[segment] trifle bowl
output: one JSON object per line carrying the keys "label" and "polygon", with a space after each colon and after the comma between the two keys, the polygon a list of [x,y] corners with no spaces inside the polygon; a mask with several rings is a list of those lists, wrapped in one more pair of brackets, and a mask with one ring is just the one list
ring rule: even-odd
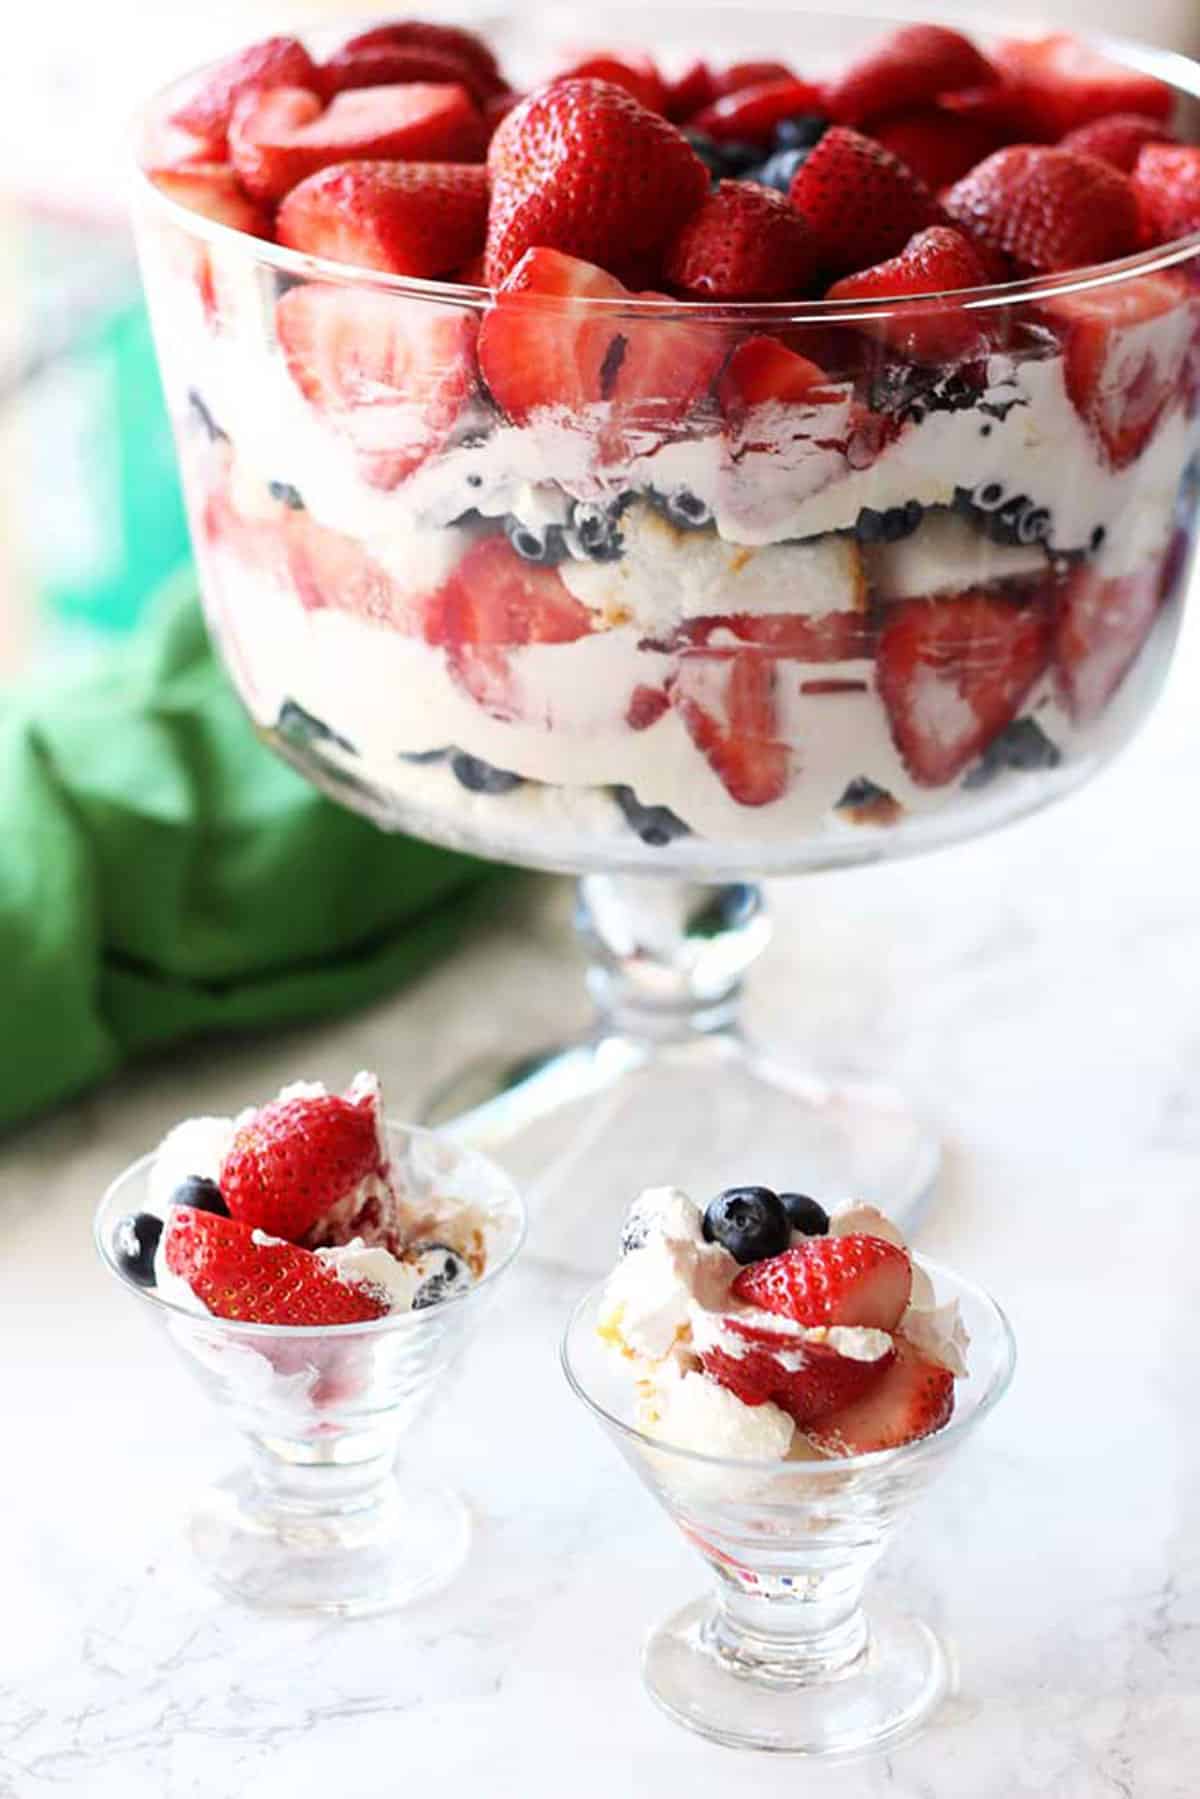
{"label": "trifle bowl", "polygon": [[[263,91],[243,92],[217,128],[191,97],[204,72],[154,103],[137,222],[152,316],[174,417],[208,619],[260,732],[311,779],[384,826],[501,859],[579,874],[582,928],[599,1012],[593,1032],[561,1051],[468,1071],[436,1099],[466,1139],[501,1152],[543,1204],[537,1240],[546,1252],[595,1267],[610,1236],[604,1198],[668,1162],[682,1133],[702,1170],[724,1179],[753,1145],[768,1180],[808,1157],[809,1181],[901,1212],[920,1201],[937,1166],[937,1141],[899,1095],[864,1074],[797,1070],[743,1044],[735,1023],[741,978],[770,936],[758,881],[764,875],[837,868],[949,844],[1040,808],[1089,777],[1127,742],[1145,716],[1170,662],[1195,530],[1200,236],[1161,220],[1152,231],[1133,179],[1091,156],[1045,147],[1078,115],[1143,113],[1142,138],[1195,135],[1200,72],[1180,58],[1112,49],[1063,117],[1026,71],[1004,81],[1010,123],[978,68],[960,69],[971,156],[1064,157],[1087,177],[1061,243],[1035,272],[992,181],[943,169],[937,194],[886,167],[882,197],[838,188],[871,129],[919,160],[910,102],[875,126],[861,83],[826,75],[860,56],[883,28],[872,19],[716,10],[650,22],[641,14],[548,15],[535,43],[520,16],[494,21],[487,37],[517,88],[536,90],[514,108],[477,56],[450,102],[434,75],[450,28],[397,24],[295,50]],[[602,176],[589,204],[625,202],[622,278],[588,257],[540,189],[500,200],[525,178],[529,146],[565,167],[567,203],[590,155]],[[436,161],[455,264],[426,253],[427,236],[396,251],[395,205],[407,205],[414,156]],[[699,45],[713,67],[737,60],[732,93],[710,97],[685,138],[656,109],[676,112]],[[578,61],[579,43],[648,44],[671,86],[632,52]],[[866,242],[891,244],[902,273],[887,281],[861,274]],[[186,121],[194,148],[165,167],[162,120]],[[684,221],[668,244],[649,244],[645,220],[667,203]],[[409,37],[439,31],[432,69],[413,57]],[[559,98],[535,84],[572,66]]]}

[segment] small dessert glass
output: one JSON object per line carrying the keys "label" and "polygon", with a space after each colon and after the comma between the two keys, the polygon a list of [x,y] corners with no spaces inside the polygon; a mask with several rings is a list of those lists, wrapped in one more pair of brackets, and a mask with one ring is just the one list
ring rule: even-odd
{"label": "small dessert glass", "polygon": [[423,1130],[389,1123],[389,1148],[409,1187],[468,1196],[485,1216],[490,1250],[484,1275],[473,1287],[427,1308],[334,1327],[304,1328],[238,1322],[187,1309],[153,1287],[139,1287],[122,1273],[114,1252],[114,1232],[121,1217],[144,1208],[153,1155],[141,1158],[111,1184],[96,1214],[95,1237],[102,1260],[121,1285],[144,1304],[199,1382],[246,1441],[248,1460],[200,1498],[189,1519],[190,1543],[207,1578],[243,1602],[272,1611],[358,1615],[392,1610],[445,1585],[469,1551],[470,1519],[464,1503],[448,1489],[395,1471],[401,1444],[481,1320],[500,1280],[520,1249],[525,1229],[524,1205],[505,1174],[482,1157]]}
{"label": "small dessert glass", "polygon": [[981,1289],[922,1258],[942,1300],[957,1299],[970,1340],[968,1377],[956,1383],[956,1410],[944,1429],[900,1448],[842,1459],[805,1462],[722,1459],[695,1453],[648,1435],[631,1423],[631,1373],[597,1334],[601,1289],[583,1297],[562,1339],[562,1360],[568,1382],[716,1576],[715,1588],[651,1631],[641,1665],[648,1693],[671,1718],[728,1746],[833,1758],[891,1745],[923,1724],[950,1689],[950,1660],[934,1632],[923,1620],[861,1604],[865,1580],[914,1504],[1007,1390],[1016,1360],[1012,1331],[1000,1307]]}

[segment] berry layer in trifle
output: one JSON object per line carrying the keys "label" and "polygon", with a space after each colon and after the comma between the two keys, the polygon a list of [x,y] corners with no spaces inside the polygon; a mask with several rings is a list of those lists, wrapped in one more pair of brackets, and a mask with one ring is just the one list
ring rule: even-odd
{"label": "berry layer in trifle", "polygon": [[1200,306],[1186,240],[1200,229],[1200,149],[1185,142],[1187,100],[1159,81],[1060,37],[979,47],[944,27],[906,26],[840,69],[787,61],[677,67],[640,53],[583,55],[518,90],[477,35],[409,20],[362,32],[318,59],[291,38],[255,46],[169,96],[148,132],[142,250],[167,383],[176,414],[206,602],[234,677],[256,720],[284,749],[390,823],[538,863],[763,868],[904,847],[1024,810],[1078,779],[1129,736],[1156,689],[1171,643],[1194,522]]}
{"label": "berry layer in trifle", "polygon": [[646,1189],[631,1205],[622,1235],[622,1254],[604,1289],[598,1320],[599,1332],[622,1360],[634,1391],[632,1420],[638,1429],[677,1447],[719,1458],[811,1461],[891,1449],[936,1432],[950,1420],[969,1344],[954,1300],[939,1305],[929,1274],[912,1259],[897,1228],[873,1206],[852,1203],[829,1213],[812,1197],[748,1186],[724,1191],[702,1211],[684,1192],[673,1188]]}

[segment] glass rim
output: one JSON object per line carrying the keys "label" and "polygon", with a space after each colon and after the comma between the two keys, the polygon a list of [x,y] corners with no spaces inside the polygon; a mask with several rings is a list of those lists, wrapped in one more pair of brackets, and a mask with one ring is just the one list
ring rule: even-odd
{"label": "glass rim", "polygon": [[589,1392],[571,1358],[571,1337],[585,1311],[602,1294],[604,1282],[591,1286],[572,1309],[560,1341],[560,1364],[572,1392],[600,1422],[634,1445],[691,1466],[759,1476],[770,1474],[827,1480],[851,1471],[881,1471],[927,1458],[983,1421],[1006,1393],[1014,1377],[1017,1355],[1015,1334],[1006,1312],[988,1291],[939,1262],[909,1250],[913,1261],[936,1281],[940,1276],[983,1305],[999,1328],[1004,1356],[974,1408],[967,1414],[957,1410],[940,1430],[897,1447],[801,1463],[777,1458],[715,1456],[680,1446],[646,1432],[618,1417]]}
{"label": "glass rim", "polygon": [[196,1311],[161,1293],[156,1287],[143,1287],[126,1276],[115,1262],[102,1227],[111,1205],[122,1189],[144,1175],[154,1163],[158,1150],[148,1151],[126,1167],[108,1183],[93,1216],[93,1239],[104,1267],[119,1285],[152,1308],[202,1327],[275,1340],[297,1341],[334,1335],[338,1341],[403,1329],[419,1330],[452,1307],[457,1308],[471,1302],[512,1266],[526,1241],[529,1220],[524,1200],[514,1181],[500,1165],[478,1151],[458,1146],[444,1133],[388,1117],[382,1121],[384,1129],[451,1146],[461,1154],[478,1157],[500,1173],[510,1189],[514,1230],[510,1243],[494,1266],[489,1263],[481,1277],[469,1288],[419,1311],[388,1312],[377,1318],[348,1323],[320,1325],[281,1325],[224,1318],[205,1310]]}
{"label": "glass rim", "polygon": [[[967,288],[869,300],[687,301],[670,298],[571,298],[522,292],[520,305],[545,310],[567,309],[615,319],[768,326],[840,325],[929,312],[933,303],[951,301],[961,310],[983,312],[1112,287],[1125,280],[1163,273],[1200,255],[1200,229],[1169,243],[1084,268]],[[204,217],[164,194],[151,182],[135,146],[132,156],[136,202],[161,212],[178,227],[219,245],[242,244],[252,259],[295,279],[363,289],[402,298],[480,309],[493,303],[498,288],[417,278],[364,269],[297,251]],[[1128,66],[1154,75],[1200,105],[1200,62],[1179,51],[1158,48],[1109,33],[1070,33],[1079,42]],[[208,58],[159,87],[137,112],[130,131],[136,144],[174,90],[187,87],[224,59]],[[852,15],[811,7],[798,8],[757,0],[764,12],[787,12],[790,19],[855,17],[882,25],[905,23],[907,15],[856,8]],[[359,25],[379,22],[380,15],[361,15],[305,34],[307,40],[343,37]],[[959,28],[987,34],[1012,29],[1014,25],[971,12],[953,20]],[[703,10],[733,16],[744,11],[734,0],[709,0]],[[632,5],[609,5],[606,14],[639,16]],[[476,15],[473,22],[483,26],[487,19]],[[472,23],[468,6],[463,21]]]}

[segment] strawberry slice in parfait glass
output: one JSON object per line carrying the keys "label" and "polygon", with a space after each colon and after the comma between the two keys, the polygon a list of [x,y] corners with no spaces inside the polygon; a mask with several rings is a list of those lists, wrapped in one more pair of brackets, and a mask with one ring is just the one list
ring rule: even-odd
{"label": "strawberry slice in parfait glass", "polygon": [[[445,1086],[429,1116],[502,1159],[535,1195],[534,1250],[592,1271],[605,1265],[623,1195],[668,1176],[704,1192],[746,1179],[859,1195],[910,1222],[938,1170],[938,1139],[904,1097],[869,1073],[793,1067],[739,1033],[738,993],[770,937],[762,878],[859,865],[948,845],[1046,806],[1086,780],[1133,736],[1159,689],[1173,648],[1195,533],[1200,399],[1200,231],[1179,226],[1178,175],[1158,215],[1137,192],[1143,160],[1199,133],[1200,70],[1180,57],[1048,38],[1021,46],[909,26],[895,46],[870,19],[711,8],[682,15],[587,15],[605,53],[583,54],[578,18],[548,14],[536,41],[516,14],[480,38],[409,21],[319,40],[274,55],[287,74],[264,94],[243,67],[205,72],[155,101],[136,209],[143,266],[185,480],[206,610],[233,679],[264,740],[326,791],[381,824],[488,857],[580,876],[578,916],[597,1016],[582,1039],[519,1061],[505,1050]],[[1144,248],[1147,219],[1170,215],[1175,235]],[[1116,132],[1064,142],[1115,115],[1136,119]],[[708,188],[707,165],[756,179]]]}

